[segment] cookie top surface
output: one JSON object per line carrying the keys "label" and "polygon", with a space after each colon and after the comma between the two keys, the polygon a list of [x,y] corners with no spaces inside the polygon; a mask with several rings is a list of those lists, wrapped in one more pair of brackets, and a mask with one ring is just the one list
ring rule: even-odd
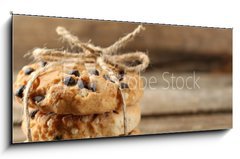
{"label": "cookie top surface", "polygon": [[[112,111],[122,104],[121,96],[117,85],[109,77],[108,73],[97,65],[87,66],[83,64],[71,63],[65,63],[67,64],[51,67],[39,75],[33,83],[29,95],[28,105],[32,108],[36,108],[43,112],[53,112],[59,114],[68,114],[81,115],[98,114]],[[134,105],[139,101],[143,93],[142,82],[140,77],[137,73],[131,72],[124,72],[123,70],[119,70],[109,65],[119,80],[121,88],[125,95],[125,99],[126,105]],[[49,63],[43,62],[37,62],[23,67],[18,74],[14,86],[14,91],[16,99],[18,102],[22,103],[22,99],[24,95],[26,85],[36,70],[46,66]]]}
{"label": "cookie top surface", "polygon": [[[72,115],[62,115],[51,113],[43,113],[39,111],[32,111],[30,117],[30,127],[33,141],[42,141],[63,140],[74,139],[89,138],[104,137],[124,135],[124,125],[123,112],[121,108],[119,108],[114,111],[106,113],[101,114],[85,115],[78,116]],[[136,128],[140,121],[141,116],[140,107],[139,105],[136,105],[127,107],[126,111],[127,127],[127,132],[130,133]],[[22,128],[26,135],[26,121],[23,119]]]}

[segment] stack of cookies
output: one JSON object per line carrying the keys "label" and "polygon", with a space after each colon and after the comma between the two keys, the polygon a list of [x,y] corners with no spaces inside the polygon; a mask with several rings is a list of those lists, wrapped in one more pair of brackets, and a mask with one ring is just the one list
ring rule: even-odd
{"label": "stack of cookies", "polygon": [[[30,125],[32,141],[44,141],[63,140],[89,138],[107,137],[124,135],[124,113],[122,108],[123,100],[117,84],[111,79],[106,71],[96,64],[94,68],[89,69],[84,64],[74,63],[67,63],[60,66],[51,67],[39,75],[33,83],[28,95],[29,97],[28,104],[30,112]],[[125,112],[127,124],[126,127],[126,131],[129,135],[138,133],[137,127],[140,121],[141,113],[139,103],[143,93],[143,85],[139,74],[135,72],[127,72],[109,65],[108,67],[114,72],[120,82],[120,86],[125,98],[126,109]],[[23,67],[20,71],[16,79],[14,86],[14,91],[16,99],[20,104],[23,104],[23,99],[27,82],[31,79],[35,71],[50,64],[51,62],[40,61]],[[22,128],[25,134],[27,134],[26,126],[27,122],[23,117]]]}

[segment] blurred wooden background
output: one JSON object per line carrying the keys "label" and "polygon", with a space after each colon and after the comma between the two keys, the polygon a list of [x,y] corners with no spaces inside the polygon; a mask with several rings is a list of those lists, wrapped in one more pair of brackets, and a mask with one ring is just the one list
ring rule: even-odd
{"label": "blurred wooden background", "polygon": [[[152,85],[156,89],[151,89],[146,84],[145,94],[141,103],[142,109],[142,120],[139,126],[143,134],[206,130],[231,128],[232,124],[232,29],[180,26],[147,24],[143,24],[147,29],[139,34],[135,40],[122,50],[122,52],[146,51],[150,57],[151,63],[148,69],[142,75],[148,80],[153,77],[157,77],[157,82]],[[56,18],[21,16],[14,16],[13,27],[13,55],[14,75],[25,65],[32,61],[22,56],[36,47],[59,48],[68,46],[60,41],[55,31],[57,26],[64,26],[74,34],[78,36],[81,41],[86,42],[90,40],[96,45],[106,47],[113,43],[124,35],[132,31],[139,23],[132,23],[88,20]],[[176,89],[176,79],[172,81],[170,75],[165,78],[171,83],[167,83],[161,78],[164,72],[168,72],[184,79],[194,75],[199,79],[198,83],[200,88],[189,89],[185,86],[180,89]],[[13,117],[14,119],[14,130],[13,137],[15,142],[22,141],[24,137],[19,127],[21,120],[21,107],[14,107]],[[169,84],[173,86],[169,89],[165,89]],[[195,83],[190,81],[190,86]]]}

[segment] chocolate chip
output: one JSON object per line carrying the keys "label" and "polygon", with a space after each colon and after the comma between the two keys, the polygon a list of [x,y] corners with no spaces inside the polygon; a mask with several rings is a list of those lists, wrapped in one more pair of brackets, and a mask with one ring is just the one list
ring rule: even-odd
{"label": "chocolate chip", "polygon": [[85,82],[80,79],[79,78],[77,85],[78,83],[78,87],[81,89],[85,88],[88,89],[88,87],[86,83],[87,82]]}
{"label": "chocolate chip", "polygon": [[110,76],[106,74],[102,76],[104,77],[104,79],[108,80],[114,83],[116,83],[109,77]]}
{"label": "chocolate chip", "polygon": [[94,92],[96,92],[96,83],[90,83],[89,88],[91,90]]}
{"label": "chocolate chip", "polygon": [[78,70],[72,70],[68,73],[71,75],[74,75],[78,77],[80,76],[80,74]]}
{"label": "chocolate chip", "polygon": [[16,91],[15,96],[22,98],[23,96],[23,94],[25,87],[24,85],[20,86]]}
{"label": "chocolate chip", "polygon": [[62,138],[62,136],[60,135],[56,135],[58,136],[55,136],[54,140],[61,140]]}
{"label": "chocolate chip", "polygon": [[45,61],[41,61],[41,66],[43,67],[47,65],[47,62]]}
{"label": "chocolate chip", "polygon": [[45,97],[41,95],[37,95],[36,97],[35,95],[32,99],[37,103],[38,103],[44,99]]}
{"label": "chocolate chip", "polygon": [[120,70],[119,73],[118,77],[119,81],[122,81],[124,77],[125,73],[125,71],[124,70]]}
{"label": "chocolate chip", "polygon": [[126,83],[121,83],[120,85],[121,89],[129,88],[128,84]]}
{"label": "chocolate chip", "polygon": [[120,114],[118,112],[114,110],[113,113],[118,114]]}
{"label": "chocolate chip", "polygon": [[99,71],[95,69],[94,70],[90,70],[89,73],[93,75],[99,76]]}
{"label": "chocolate chip", "polygon": [[124,70],[120,70],[119,72],[120,73],[118,74],[123,76],[125,73],[125,71]]}
{"label": "chocolate chip", "polygon": [[33,120],[36,114],[39,110],[35,110],[31,112],[30,113],[31,120],[32,118]]}
{"label": "chocolate chip", "polygon": [[110,79],[109,75],[105,75],[107,74],[103,75],[104,79],[106,80],[110,80]]}
{"label": "chocolate chip", "polygon": [[76,80],[72,77],[65,77],[64,80],[64,84],[68,86],[72,86],[76,84]]}
{"label": "chocolate chip", "polygon": [[29,75],[35,70],[32,68],[26,68],[24,71],[25,75]]}
{"label": "chocolate chip", "polygon": [[123,76],[118,75],[120,76],[118,76],[119,81],[122,81],[123,80]]}

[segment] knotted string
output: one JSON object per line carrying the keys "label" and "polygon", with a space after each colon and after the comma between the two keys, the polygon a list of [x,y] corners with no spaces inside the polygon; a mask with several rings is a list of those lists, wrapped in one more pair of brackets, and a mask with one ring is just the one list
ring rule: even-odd
{"label": "knotted string", "polygon": [[[144,29],[143,25],[139,25],[134,31],[128,34],[117,41],[109,47],[103,48],[94,45],[90,43],[84,43],[80,41],[77,37],[73,35],[63,27],[57,27],[56,31],[62,38],[65,41],[72,47],[76,47],[81,48],[83,52],[72,53],[65,51],[59,51],[54,49],[38,48],[34,50],[31,54],[35,61],[44,61],[53,62],[34,72],[31,79],[28,82],[25,89],[23,101],[24,107],[24,116],[27,123],[26,127],[27,131],[27,141],[32,141],[31,131],[30,126],[30,121],[28,105],[29,92],[34,81],[40,74],[48,69],[57,65],[61,65],[68,62],[79,63],[85,64],[94,62],[94,63],[99,65],[101,68],[107,72],[111,80],[115,82],[118,86],[123,102],[122,107],[123,113],[124,131],[124,135],[127,135],[127,129],[126,108],[125,97],[120,84],[119,80],[113,71],[109,68],[107,64],[108,64],[125,71],[132,71],[139,72],[145,70],[149,63],[149,58],[145,53],[141,52],[129,53],[117,55],[118,51],[122,48],[129,42],[135,38],[138,33]],[[126,65],[132,62],[137,62],[137,65],[132,66]]]}

